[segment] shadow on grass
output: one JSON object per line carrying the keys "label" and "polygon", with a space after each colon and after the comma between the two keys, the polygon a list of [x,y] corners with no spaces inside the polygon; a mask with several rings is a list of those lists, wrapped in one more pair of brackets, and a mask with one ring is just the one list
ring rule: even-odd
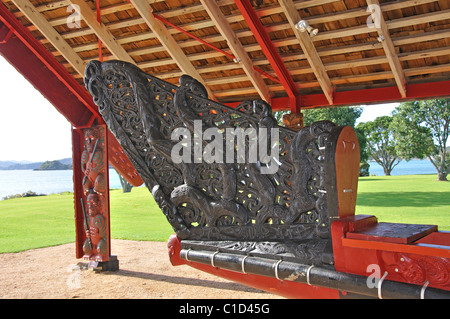
{"label": "shadow on grass", "polygon": [[389,207],[402,207],[406,206],[423,207],[427,207],[450,206],[450,192],[369,192],[365,193],[359,193],[357,196],[357,205],[366,206]]}

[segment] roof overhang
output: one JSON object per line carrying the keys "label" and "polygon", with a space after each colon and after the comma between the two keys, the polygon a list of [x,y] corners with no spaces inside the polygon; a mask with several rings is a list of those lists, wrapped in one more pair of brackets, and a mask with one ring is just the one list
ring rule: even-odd
{"label": "roof overhang", "polygon": [[[262,99],[268,101],[274,110],[290,110],[297,113],[301,108],[327,107],[392,102],[450,96],[450,6],[447,0],[358,1],[354,0],[337,1],[327,0],[292,1],[207,0],[195,1],[100,0],[93,1],[73,0],[1,0],[0,10],[3,26],[0,30],[0,50],[4,56],[41,91],[49,90],[41,82],[58,81],[66,88],[59,88],[79,102],[60,101],[48,98],[65,116],[71,111],[70,119],[87,123],[97,116],[94,106],[86,97],[83,85],[84,66],[92,59],[118,59],[134,63],[146,72],[172,83],[177,83],[181,74],[187,73],[201,81],[207,88],[211,98],[228,105],[234,105],[247,99]],[[294,27],[301,19],[320,32],[315,37]],[[47,71],[32,75],[33,65],[46,64]],[[78,103],[81,109],[73,108]]]}

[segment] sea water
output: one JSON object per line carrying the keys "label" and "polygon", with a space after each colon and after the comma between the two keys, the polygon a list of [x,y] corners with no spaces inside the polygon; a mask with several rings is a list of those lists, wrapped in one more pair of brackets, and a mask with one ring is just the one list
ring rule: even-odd
{"label": "sea water", "polygon": [[[0,200],[9,195],[21,194],[30,191],[40,194],[44,194],[46,195],[68,191],[73,192],[73,170],[42,170],[38,171],[30,170],[0,170]],[[109,169],[109,181],[111,189],[121,188],[120,180],[118,174],[114,169]]]}
{"label": "sea water", "polygon": [[[9,195],[21,194],[30,191],[40,194],[47,194],[59,193],[67,191],[73,192],[73,174],[72,170],[51,170],[45,171],[23,170],[0,170],[0,200]],[[410,161],[401,161],[392,171],[391,175],[436,174],[436,170],[429,160],[412,160]],[[118,174],[114,169],[109,169],[110,189],[120,189],[121,186]],[[383,168],[374,161],[370,161],[370,175],[375,175],[380,176],[384,175]]]}
{"label": "sea water", "polygon": [[[397,166],[395,166],[390,175],[410,175],[431,174],[438,174],[435,168],[432,164],[428,159],[419,160],[415,158],[414,160],[406,161],[402,160]],[[383,176],[384,172],[382,167],[374,161],[369,161],[370,166],[369,171],[369,175]]]}

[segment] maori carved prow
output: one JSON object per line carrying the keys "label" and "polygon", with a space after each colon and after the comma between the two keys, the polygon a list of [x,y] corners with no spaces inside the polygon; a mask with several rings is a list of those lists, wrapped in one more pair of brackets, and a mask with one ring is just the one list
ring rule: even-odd
{"label": "maori carved prow", "polygon": [[[339,216],[338,193],[340,187],[336,178],[336,170],[342,169],[335,164],[335,152],[341,139],[341,133],[346,132],[345,143],[351,146],[340,160],[352,164],[344,166],[347,173],[351,171],[351,182],[354,190],[346,209],[354,212],[359,164],[359,150],[356,136],[350,127],[338,127],[328,121],[317,122],[296,132],[287,128],[278,126],[271,114],[271,105],[262,101],[245,101],[234,109],[208,99],[205,88],[196,80],[187,75],[180,77],[180,86],[173,85],[145,73],[135,66],[121,61],[109,61],[102,63],[95,61],[89,63],[86,70],[85,83],[109,128],[118,140],[180,239],[184,241],[228,241],[247,242],[258,241],[298,243],[292,248],[286,248],[289,254],[299,257],[322,259],[321,253],[329,246],[331,222]],[[181,146],[183,151],[190,150],[184,161],[174,160],[173,151]],[[202,157],[206,152],[215,160],[209,161]],[[177,129],[184,133],[172,137]],[[257,156],[251,159],[252,152],[256,152]]]}

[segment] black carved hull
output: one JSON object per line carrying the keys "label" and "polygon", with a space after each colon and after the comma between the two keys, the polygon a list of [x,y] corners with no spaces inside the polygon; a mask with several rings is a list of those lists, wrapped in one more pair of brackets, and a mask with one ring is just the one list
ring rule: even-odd
{"label": "black carved hull", "polygon": [[[337,208],[329,206],[334,173],[327,176],[328,162],[335,160],[326,156],[326,150],[331,147],[330,137],[339,134],[339,127],[328,121],[318,122],[297,132],[278,126],[272,117],[270,105],[261,101],[247,101],[233,109],[208,99],[204,88],[195,80],[188,76],[182,76],[178,87],[146,74],[133,65],[119,61],[98,62],[94,61],[87,65],[85,82],[110,130],[116,137],[180,239],[207,241],[270,242],[273,247],[285,241],[295,242],[289,250],[299,252],[298,257],[308,251],[314,251],[315,259],[319,258],[329,245],[331,219],[336,217]],[[275,145],[271,139],[277,133],[277,155],[276,170],[270,171],[274,166],[264,164],[260,158],[253,162],[239,155],[236,147],[231,147],[233,161],[216,162],[196,161],[195,147],[208,148],[208,142],[189,141],[192,153],[185,157],[191,161],[178,163],[173,160],[173,149],[181,141],[171,138],[175,129],[183,129],[193,136],[204,133],[209,129],[214,129],[223,136],[222,144],[227,142],[226,130],[253,129],[259,142],[264,137],[269,146]],[[242,149],[249,151],[251,147],[251,138],[246,138]],[[302,241],[309,241],[309,245],[303,245]],[[263,136],[261,132],[270,132]]]}

